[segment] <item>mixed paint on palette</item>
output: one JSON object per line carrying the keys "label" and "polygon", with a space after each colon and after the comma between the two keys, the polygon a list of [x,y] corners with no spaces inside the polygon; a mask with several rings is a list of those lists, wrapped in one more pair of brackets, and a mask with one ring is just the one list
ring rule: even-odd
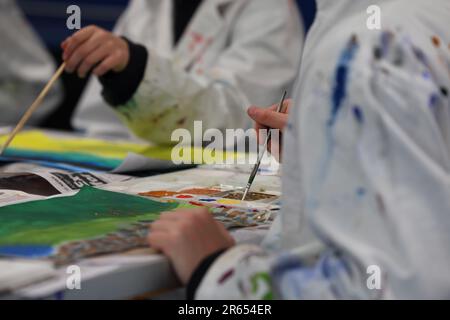
{"label": "mixed paint on palette", "polygon": [[279,204],[277,203],[279,196],[275,194],[259,192],[250,192],[246,198],[246,201],[241,201],[243,195],[242,191],[231,187],[215,186],[210,187],[193,187],[176,190],[156,190],[139,193],[139,195],[153,198],[169,202],[183,202],[192,206],[205,207],[209,208],[216,219],[224,223],[227,228],[246,227],[255,226],[263,224],[267,224],[271,220],[273,213],[279,210]]}
{"label": "mixed paint on palette", "polygon": [[279,195],[271,193],[257,192],[249,192],[246,197],[245,201],[241,201],[244,192],[229,186],[213,186],[211,187],[198,187],[186,188],[178,190],[155,190],[139,193],[139,195],[155,198],[171,198],[189,200],[189,199],[198,198],[204,202],[215,202],[219,204],[229,203],[238,204],[242,204],[242,205],[257,201],[258,202],[270,203],[279,198]]}

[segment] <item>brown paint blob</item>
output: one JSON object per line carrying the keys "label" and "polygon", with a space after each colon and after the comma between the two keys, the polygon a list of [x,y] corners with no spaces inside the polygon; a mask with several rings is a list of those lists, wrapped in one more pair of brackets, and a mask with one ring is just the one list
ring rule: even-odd
{"label": "brown paint blob", "polygon": [[197,195],[202,195],[209,196],[217,194],[221,192],[221,190],[204,188],[193,188],[191,189],[186,189],[181,191],[181,193]]}
{"label": "brown paint blob", "polygon": [[439,38],[440,37],[434,36],[432,38],[432,42],[435,47],[439,48],[441,43],[441,42]]}

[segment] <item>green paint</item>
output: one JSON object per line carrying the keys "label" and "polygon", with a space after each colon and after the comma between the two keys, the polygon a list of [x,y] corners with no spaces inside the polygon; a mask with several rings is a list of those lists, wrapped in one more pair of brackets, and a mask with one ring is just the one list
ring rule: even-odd
{"label": "green paint", "polygon": [[140,197],[125,194],[106,191],[86,186],[73,196],[33,201],[4,207],[0,207],[0,245],[56,245],[67,241],[80,240],[101,236],[127,226],[135,222],[146,220],[152,221],[158,218],[161,212],[173,210],[181,205],[177,203],[163,203]]}
{"label": "green paint", "polygon": [[262,282],[268,289],[268,291],[263,294],[261,298],[264,300],[273,300],[273,294],[271,290],[271,282],[269,274],[265,272],[255,273],[251,278],[252,290],[252,294],[256,295],[260,289],[259,286],[260,286]]}

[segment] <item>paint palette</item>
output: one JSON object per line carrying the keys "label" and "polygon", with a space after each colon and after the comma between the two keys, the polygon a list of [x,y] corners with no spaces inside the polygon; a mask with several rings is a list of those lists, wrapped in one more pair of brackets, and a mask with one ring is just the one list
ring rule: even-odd
{"label": "paint palette", "polygon": [[[251,201],[270,200],[274,200],[278,198],[278,196],[271,194],[264,193],[258,192],[249,192],[246,196],[245,201]],[[229,199],[241,200],[243,196],[243,192],[239,191],[232,191],[234,192],[230,192],[224,196],[222,198]]]}
{"label": "paint palette", "polygon": [[272,214],[280,208],[279,204],[273,204],[280,199],[278,195],[261,192],[249,192],[245,202],[241,200],[243,194],[241,190],[228,186],[221,185],[210,187],[191,187],[178,190],[159,190],[140,193],[141,196],[155,197],[162,201],[184,203],[195,206],[202,207],[206,207],[213,213],[215,218],[229,228],[257,226],[262,224],[266,224],[272,220]]}

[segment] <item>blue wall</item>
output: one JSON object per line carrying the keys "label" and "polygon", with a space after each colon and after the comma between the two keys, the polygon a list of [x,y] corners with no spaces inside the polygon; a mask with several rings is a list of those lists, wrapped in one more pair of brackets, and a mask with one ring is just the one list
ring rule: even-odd
{"label": "blue wall", "polygon": [[[75,1],[57,0],[18,0],[18,2],[31,22],[45,42],[51,49],[56,49],[61,41],[67,37],[71,33],[65,26],[67,17],[66,10],[69,5],[76,4],[80,6],[82,10],[82,22],[84,26],[91,24],[96,24],[108,29],[112,28],[116,20],[120,15],[127,4],[129,0],[79,0]],[[315,0],[297,0],[302,12],[306,28],[312,24],[315,14]]]}
{"label": "blue wall", "polygon": [[128,0],[88,0],[78,0],[74,1],[56,0],[17,0],[17,1],[38,33],[43,39],[46,44],[52,49],[59,47],[59,43],[73,32],[66,28],[66,20],[68,16],[66,12],[68,6],[72,4],[76,4],[80,6],[82,11],[82,26],[86,26],[91,24],[95,24],[108,29],[112,28],[128,2]]}

